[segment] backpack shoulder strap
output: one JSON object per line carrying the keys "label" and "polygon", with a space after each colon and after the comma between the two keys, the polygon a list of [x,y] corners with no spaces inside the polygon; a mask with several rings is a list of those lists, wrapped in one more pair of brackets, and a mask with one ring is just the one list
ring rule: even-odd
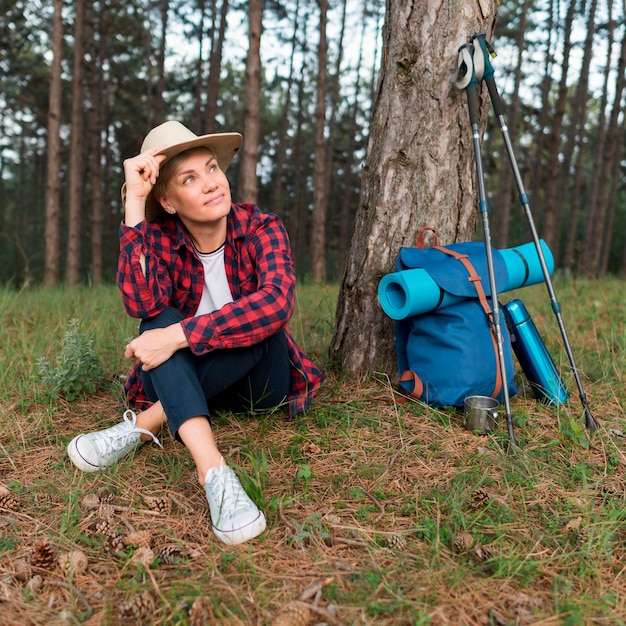
{"label": "backpack shoulder strap", "polygon": [[462,254],[451,249],[440,246],[435,246],[436,249],[456,259],[462,263],[469,275],[468,279],[472,284],[476,291],[480,303],[487,317],[490,333],[495,355],[496,369],[496,378],[494,391],[492,393],[492,397],[497,397],[501,390],[502,384],[501,370],[499,366],[499,353],[491,308],[488,303],[481,279],[467,254]]}

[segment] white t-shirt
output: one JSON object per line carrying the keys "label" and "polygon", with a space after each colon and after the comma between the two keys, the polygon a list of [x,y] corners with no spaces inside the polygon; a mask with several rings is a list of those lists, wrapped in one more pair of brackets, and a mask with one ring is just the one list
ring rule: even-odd
{"label": "white t-shirt", "polygon": [[224,261],[224,244],[217,250],[210,253],[203,253],[197,252],[198,256],[202,263],[204,268],[204,285],[200,303],[196,315],[197,316],[215,311],[219,309],[224,305],[234,300],[227,279]]}

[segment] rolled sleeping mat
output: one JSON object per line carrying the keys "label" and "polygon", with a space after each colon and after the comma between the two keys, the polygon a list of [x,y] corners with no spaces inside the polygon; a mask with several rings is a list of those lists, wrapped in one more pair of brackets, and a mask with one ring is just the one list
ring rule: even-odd
{"label": "rolled sleeping mat", "polygon": [[[399,320],[451,305],[466,298],[444,291],[425,268],[414,268],[388,274],[381,279],[378,288],[378,297],[383,311],[392,319]],[[507,282],[502,285],[497,285],[498,293],[509,291],[530,285],[538,284],[545,281],[539,257],[533,241],[519,246],[498,251],[504,262],[507,272]],[[540,239],[541,246],[549,274],[552,275],[554,268],[554,260],[548,245]]]}

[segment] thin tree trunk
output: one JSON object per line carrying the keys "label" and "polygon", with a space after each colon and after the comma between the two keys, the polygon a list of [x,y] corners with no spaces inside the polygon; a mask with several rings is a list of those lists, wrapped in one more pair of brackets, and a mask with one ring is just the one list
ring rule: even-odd
{"label": "thin tree trunk", "polygon": [[161,26],[160,33],[159,47],[157,59],[157,78],[155,98],[153,102],[154,106],[154,120],[155,124],[159,124],[164,120],[163,99],[163,95],[165,88],[165,64],[168,22],[169,4],[169,0],[161,0],[160,13]]}
{"label": "thin tree trunk", "polygon": [[60,270],[60,137],[61,105],[61,68],[63,37],[63,29],[62,16],[63,0],[54,0],[52,39],[52,45],[53,57],[51,70],[48,115],[47,175],[46,186],[46,209],[44,285],[52,285],[58,283]]}
{"label": "thin tree trunk", "polygon": [[281,214],[281,205],[283,186],[282,176],[286,158],[288,139],[288,127],[291,108],[291,101],[294,78],[294,73],[295,57],[297,49],[297,37],[299,25],[299,14],[300,2],[297,0],[295,8],[293,32],[291,40],[291,52],[289,62],[289,69],[285,93],[281,115],[278,143],[274,159],[274,165],[271,206],[274,213]]}
{"label": "thin tree trunk", "polygon": [[[618,190],[619,192],[619,171],[621,166],[619,158],[615,158],[613,166],[611,190],[609,199],[607,216],[599,268],[597,273],[599,277],[605,276],[608,270],[611,248],[611,243],[613,236],[613,228],[616,209]],[[624,133],[624,122],[619,126],[617,145],[623,145]]]}
{"label": "thin tree trunk", "polygon": [[552,77],[554,62],[552,47],[553,43],[554,27],[555,0],[550,0],[548,14],[548,19],[545,30],[546,36],[544,73],[541,85],[541,100],[535,138],[535,158],[533,168],[533,175],[531,183],[531,198],[538,203],[540,196],[540,191],[545,183],[545,177],[544,151],[546,140],[545,129],[549,126],[548,121],[551,114],[550,96],[552,89]]}
{"label": "thin tree trunk", "polygon": [[250,0],[248,4],[249,28],[249,45],[246,64],[245,96],[244,139],[239,169],[237,201],[257,203],[258,191],[258,180],[256,171],[259,155],[260,129],[260,95],[261,73],[260,46],[262,30],[262,22],[263,0]]}
{"label": "thin tree trunk", "polygon": [[91,173],[91,209],[92,213],[91,232],[91,273],[93,285],[99,285],[103,280],[103,244],[104,206],[102,194],[103,184],[103,161],[102,138],[104,127],[104,107],[106,88],[102,69],[107,45],[107,36],[103,24],[103,14],[106,9],[103,5],[100,15],[92,17],[99,25],[97,41],[92,44],[93,57],[100,62],[91,65],[91,96],[93,104],[88,120],[89,128],[88,132],[90,149],[89,154],[89,162]]}
{"label": "thin tree trunk", "polygon": [[[207,91],[205,121],[205,132],[210,133],[215,132],[216,126],[217,105],[219,92],[220,76],[223,48],[226,30],[226,19],[228,11],[228,0],[223,0],[221,6],[220,21],[218,30],[213,29],[213,36],[211,44],[210,66],[207,87]],[[215,20],[215,10],[213,10],[214,22]],[[212,7],[215,9],[215,0]]]}
{"label": "thin tree trunk", "polygon": [[[525,43],[526,37],[527,16],[530,0],[524,0],[520,10],[520,23],[515,38],[518,54],[517,62],[514,72],[514,84],[511,99],[510,117],[507,121],[511,135],[511,139],[514,141],[518,131],[520,103],[519,93],[522,80],[522,68],[524,60]],[[507,161],[501,176],[497,207],[497,222],[498,226],[497,233],[497,245],[501,248],[508,246],[510,216],[511,212],[513,177],[512,169]]]}
{"label": "thin tree trunk", "polygon": [[204,55],[206,4],[205,0],[199,0],[198,9],[199,14],[198,21],[197,37],[198,47],[198,55],[196,61],[196,77],[194,97],[195,104],[194,107],[194,130],[201,133],[203,132],[202,125],[204,117],[203,108],[204,64]]}
{"label": "thin tree trunk", "polygon": [[325,104],[327,84],[327,62],[328,48],[326,31],[328,4],[327,0],[317,0],[320,14],[319,30],[317,92],[315,115],[314,175],[313,180],[313,207],[311,244],[312,258],[312,276],[314,280],[322,282],[326,280],[326,267],[325,250],[326,235],[325,231],[327,208],[326,177],[326,140],[325,135],[326,117]]}
{"label": "thin tree trunk", "polygon": [[69,172],[69,195],[68,228],[66,271],[66,283],[70,285],[76,284],[80,281],[81,259],[81,236],[84,166],[84,156],[83,151],[84,143],[83,122],[84,80],[85,0],[75,0],[74,52],[71,127],[71,138]]}
{"label": "thin tree trunk", "polygon": [[347,149],[346,168],[346,173],[343,198],[339,210],[338,258],[338,266],[343,274],[349,247],[350,226],[352,219],[352,208],[354,177],[353,173],[357,126],[357,119],[360,109],[359,99],[361,94],[361,77],[366,28],[366,1],[363,5],[364,10],[362,18],[362,24],[357,65],[355,69],[356,81],[354,87],[354,98],[350,110],[350,125],[348,129],[349,140]]}
{"label": "thin tree trunk", "polygon": [[[349,374],[355,377],[383,371],[393,378],[397,376],[394,354],[395,338],[393,321],[384,316],[377,297],[378,284],[383,275],[393,270],[400,247],[414,244],[416,232],[425,225],[439,230],[441,245],[472,238],[476,221],[476,175],[471,128],[467,111],[466,94],[457,90],[450,82],[452,68],[456,65],[459,47],[476,28],[491,36],[496,16],[497,2],[466,2],[461,12],[456,2],[442,3],[438,0],[409,4],[389,3],[383,35],[384,59],[371,124],[367,159],[364,171],[360,204],[347,265],[338,300],[336,322],[329,355]],[[488,108],[482,106],[483,128]]]}
{"label": "thin tree trunk", "polygon": [[[576,90],[572,118],[566,151],[565,164],[562,168],[560,184],[560,198],[570,197],[569,207],[570,207],[567,229],[567,235],[562,264],[566,269],[571,270],[573,265],[574,246],[576,239],[580,206],[580,196],[582,191],[584,140],[586,133],[585,127],[587,107],[587,101],[589,97],[589,75],[593,51],[593,41],[595,33],[595,18],[597,6],[597,0],[592,0],[589,11],[587,33],[584,46],[583,61],[581,68],[580,78]],[[574,177],[572,193],[568,195],[569,183],[570,162],[573,154],[575,154]]]}
{"label": "thin tree trunk", "polygon": [[617,150],[620,125],[619,119],[623,109],[621,102],[626,82],[626,31],[622,38],[620,55],[617,72],[617,83],[615,87],[615,94],[606,136],[605,149],[602,156],[603,166],[600,174],[599,191],[596,212],[593,227],[593,239],[590,247],[586,266],[589,275],[595,276],[599,273],[605,234],[605,224],[613,181],[613,174],[616,158],[619,162],[621,151]]}
{"label": "thin tree trunk", "polygon": [[551,138],[549,150],[548,176],[546,182],[546,190],[544,210],[545,220],[543,230],[543,235],[555,258],[558,258],[560,224],[557,223],[558,187],[559,158],[561,153],[561,140],[563,123],[567,102],[567,78],[572,45],[571,39],[573,22],[577,0],[570,0],[565,22],[564,33],[564,39],[562,55],[563,59],[559,84],[558,95],[554,113],[551,117]]}
{"label": "thin tree trunk", "polygon": [[[308,256],[309,248],[307,247],[308,219],[305,178],[306,180],[305,161],[303,154],[303,129],[305,114],[305,91],[304,87],[305,81],[305,66],[303,62],[301,77],[298,81],[298,107],[296,117],[296,131],[294,139],[294,151],[293,155],[294,169],[294,189],[292,205],[292,210],[289,221],[289,232],[294,242],[295,261],[299,272],[303,272]],[[306,18],[304,22],[306,29]]]}

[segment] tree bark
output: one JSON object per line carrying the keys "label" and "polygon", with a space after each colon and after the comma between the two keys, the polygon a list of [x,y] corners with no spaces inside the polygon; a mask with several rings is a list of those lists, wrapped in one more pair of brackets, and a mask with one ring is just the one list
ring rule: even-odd
{"label": "tree bark", "polygon": [[544,212],[545,218],[543,231],[546,242],[549,246],[555,258],[559,255],[559,235],[560,225],[557,221],[559,199],[558,194],[558,185],[559,159],[561,152],[563,119],[565,114],[568,94],[567,80],[572,44],[571,38],[572,34],[572,26],[577,0],[570,0],[564,28],[564,39],[562,56],[563,60],[559,85],[557,102],[552,117],[551,138],[548,156],[549,160],[547,172],[552,173],[546,179],[546,191]]}
{"label": "tree bark", "polygon": [[60,134],[62,84],[61,69],[63,38],[63,29],[62,16],[63,0],[54,0],[52,39],[53,60],[51,69],[48,118],[48,140],[47,163],[46,198],[45,256],[44,285],[52,285],[58,283],[60,268]]}
{"label": "tree bark", "polygon": [[258,192],[258,180],[256,171],[259,155],[260,129],[260,94],[261,72],[260,45],[262,30],[262,22],[263,0],[250,0],[248,5],[249,27],[249,45],[246,64],[245,99],[244,138],[239,169],[239,181],[237,195],[237,202],[257,202]]}
{"label": "tree bark", "polygon": [[317,96],[315,112],[315,147],[313,183],[313,208],[311,242],[312,264],[312,276],[314,280],[322,282],[326,280],[326,231],[327,198],[326,175],[326,140],[325,136],[326,116],[327,62],[328,48],[326,28],[327,28],[327,20],[328,4],[327,0],[318,0],[319,11],[320,15],[319,30],[317,92]]}
{"label": "tree bark", "polygon": [[[485,31],[490,39],[496,18],[497,2],[477,1],[464,3],[462,11],[455,0],[427,0],[411,4],[388,2],[383,37],[383,57],[380,80],[371,123],[368,151],[363,177],[360,205],[346,269],[339,296],[334,333],[329,354],[348,374],[356,377],[381,371],[396,379],[394,323],[383,314],[377,298],[378,283],[383,276],[393,270],[400,247],[413,245],[419,229],[427,225],[438,230],[441,245],[471,238],[476,222],[476,176],[472,137],[465,94],[455,89],[450,80],[457,61],[459,46],[467,41],[473,30]],[[487,109],[483,104],[482,116],[485,121]]]}
{"label": "tree bark", "polygon": [[[223,0],[221,6],[219,29],[212,27],[213,35],[211,42],[211,47],[210,64],[207,85],[207,91],[205,122],[204,132],[209,133],[215,132],[216,125],[217,105],[218,100],[223,47],[226,30],[226,18],[228,10],[228,0]],[[213,0],[212,7],[212,14],[215,22],[216,11],[215,10],[215,0]]]}
{"label": "tree bark", "polygon": [[299,25],[299,17],[300,1],[296,0],[292,35],[291,40],[291,53],[289,59],[289,69],[281,114],[277,148],[275,153],[271,202],[272,211],[281,215],[281,209],[283,190],[283,171],[286,159],[287,147],[289,118],[291,110],[291,102],[294,77],[295,58],[298,44],[297,38]]}
{"label": "tree bark", "polygon": [[[587,103],[589,99],[589,80],[590,68],[593,55],[593,41],[596,30],[595,23],[597,0],[591,0],[587,25],[587,32],[584,47],[583,60],[579,79],[574,98],[572,120],[568,134],[568,138],[564,161],[561,169],[560,188],[559,196],[563,199],[570,196],[568,221],[566,231],[566,243],[562,259],[562,266],[569,270],[573,267],[574,246],[576,239],[580,207],[580,199],[583,176],[583,156],[586,132]],[[572,156],[574,160],[574,178],[573,187],[569,184]],[[570,189],[572,194],[567,194]]]}
{"label": "tree bark", "polygon": [[92,13],[91,17],[94,22],[92,32],[98,31],[98,37],[89,38],[92,57],[99,61],[90,66],[90,89],[92,104],[88,119],[88,142],[91,147],[89,151],[89,166],[91,173],[91,278],[93,285],[100,285],[103,279],[103,230],[104,220],[103,181],[103,160],[102,137],[104,133],[104,103],[106,99],[106,87],[104,79],[103,69],[107,46],[107,33],[102,14],[96,16]]}
{"label": "tree bark", "polygon": [[69,191],[68,232],[65,282],[70,285],[76,284],[80,281],[81,258],[81,235],[84,162],[83,106],[84,98],[83,88],[84,66],[85,0],[75,0],[74,54],[72,99],[70,160],[69,171]]}
{"label": "tree bark", "polygon": [[[522,69],[524,58],[527,22],[527,16],[530,0],[525,0],[520,7],[519,26],[515,34],[515,40],[518,56],[514,72],[514,84],[511,99],[510,116],[507,122],[513,143],[518,133],[520,105],[519,93],[523,78]],[[512,198],[513,178],[513,172],[507,160],[502,171],[497,204],[497,236],[496,242],[499,248],[504,248],[508,245]]]}

